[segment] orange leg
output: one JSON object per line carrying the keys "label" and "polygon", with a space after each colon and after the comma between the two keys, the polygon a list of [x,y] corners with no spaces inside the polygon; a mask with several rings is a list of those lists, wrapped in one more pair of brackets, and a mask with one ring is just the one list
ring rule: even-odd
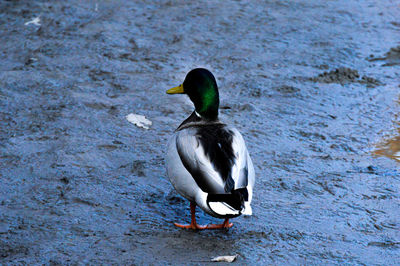
{"label": "orange leg", "polygon": [[190,203],[191,215],[191,224],[184,225],[182,224],[174,223],[174,225],[180,228],[197,230],[210,229],[214,229],[231,228],[233,225],[233,223],[229,223],[229,219],[225,219],[224,223],[220,224],[211,224],[203,226],[202,225],[198,225],[196,221],[195,212],[196,204],[192,202]]}

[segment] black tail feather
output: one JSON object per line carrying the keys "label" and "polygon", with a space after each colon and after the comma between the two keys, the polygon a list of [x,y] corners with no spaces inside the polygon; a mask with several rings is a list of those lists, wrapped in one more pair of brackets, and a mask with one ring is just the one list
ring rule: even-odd
{"label": "black tail feather", "polygon": [[233,208],[239,211],[241,211],[244,207],[244,202],[249,200],[248,199],[248,193],[247,188],[238,188],[240,189],[233,190],[231,194],[208,194],[207,203],[210,202],[223,202],[227,204]]}

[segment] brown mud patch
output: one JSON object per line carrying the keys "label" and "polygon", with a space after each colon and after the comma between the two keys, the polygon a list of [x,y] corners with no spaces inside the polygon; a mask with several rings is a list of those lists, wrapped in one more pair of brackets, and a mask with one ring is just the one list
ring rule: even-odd
{"label": "brown mud patch", "polygon": [[[379,156],[383,156],[397,161],[400,162],[400,127],[398,128],[397,129],[397,133],[396,135],[389,138],[386,138],[380,142],[376,145],[376,150],[373,151],[373,154]],[[396,123],[398,124],[399,127],[400,123]]]}
{"label": "brown mud patch", "polygon": [[400,130],[399,128],[398,133],[399,135],[385,141],[381,144],[378,144],[377,147],[378,149],[373,152],[374,154],[379,156],[383,156],[396,160],[400,162]]}
{"label": "brown mud patch", "polygon": [[[396,123],[397,131],[395,135],[388,138],[386,138],[379,142],[376,146],[376,150],[372,151],[374,155],[387,157],[391,159],[393,159],[399,162],[400,162],[400,122],[394,122]],[[400,96],[396,103],[400,104]]]}
{"label": "brown mud patch", "polygon": [[334,70],[328,72],[324,72],[315,77],[310,78],[311,81],[323,83],[337,83],[342,85],[352,83],[356,83],[365,84],[369,87],[373,87],[383,84],[378,80],[368,76],[360,76],[357,70],[349,68],[341,67]]}

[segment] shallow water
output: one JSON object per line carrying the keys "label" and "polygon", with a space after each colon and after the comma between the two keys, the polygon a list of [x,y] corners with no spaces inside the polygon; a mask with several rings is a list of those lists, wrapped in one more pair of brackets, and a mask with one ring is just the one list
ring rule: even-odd
{"label": "shallow water", "polygon": [[[0,263],[21,264],[201,264],[216,256],[238,254],[238,264],[375,264],[392,265],[400,262],[400,179],[399,162],[384,156],[398,139],[399,62],[400,8],[394,1],[215,1],[189,3],[185,1],[86,1],[2,1],[0,5],[0,42],[2,46],[0,58]],[[176,194],[166,177],[164,161],[166,143],[173,131],[193,109],[187,97],[166,95],[165,90],[181,83],[187,72],[194,67],[207,67],[214,73],[220,88],[221,102],[221,119],[235,125],[243,134],[254,163],[257,177],[253,206],[254,216],[234,219],[234,227],[228,231],[190,232],[173,227],[172,222],[189,221],[189,204]],[[129,113],[144,115],[153,122],[149,130],[137,127],[125,120]],[[197,217],[201,223],[220,222],[198,211]],[[24,24],[40,15],[40,25]]]}

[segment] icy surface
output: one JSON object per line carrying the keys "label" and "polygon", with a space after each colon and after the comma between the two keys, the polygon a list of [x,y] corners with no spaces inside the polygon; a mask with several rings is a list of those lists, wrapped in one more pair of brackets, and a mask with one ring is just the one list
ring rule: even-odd
{"label": "icy surface", "polygon": [[[385,152],[375,153],[376,145],[398,137],[400,78],[399,70],[400,10],[398,1],[306,1],[302,0],[284,1],[168,1],[36,1],[0,1],[0,264],[135,265],[197,265],[223,254],[238,254],[237,263],[241,265],[394,265],[400,262],[400,179],[399,162],[391,157],[395,152],[383,146]],[[182,83],[187,72],[194,67],[206,67],[214,73],[220,88],[222,120],[236,126],[243,135],[254,163],[257,177],[252,206],[254,216],[232,219],[234,225],[230,230],[193,232],[175,228],[172,222],[190,222],[189,203],[178,196],[167,179],[164,160],[166,145],[174,130],[194,110],[186,95],[166,95],[166,90]],[[154,123],[146,130],[128,123],[125,116],[132,112],[144,115]],[[197,216],[199,224],[223,222],[198,211]],[[24,24],[40,16],[40,25]]]}

